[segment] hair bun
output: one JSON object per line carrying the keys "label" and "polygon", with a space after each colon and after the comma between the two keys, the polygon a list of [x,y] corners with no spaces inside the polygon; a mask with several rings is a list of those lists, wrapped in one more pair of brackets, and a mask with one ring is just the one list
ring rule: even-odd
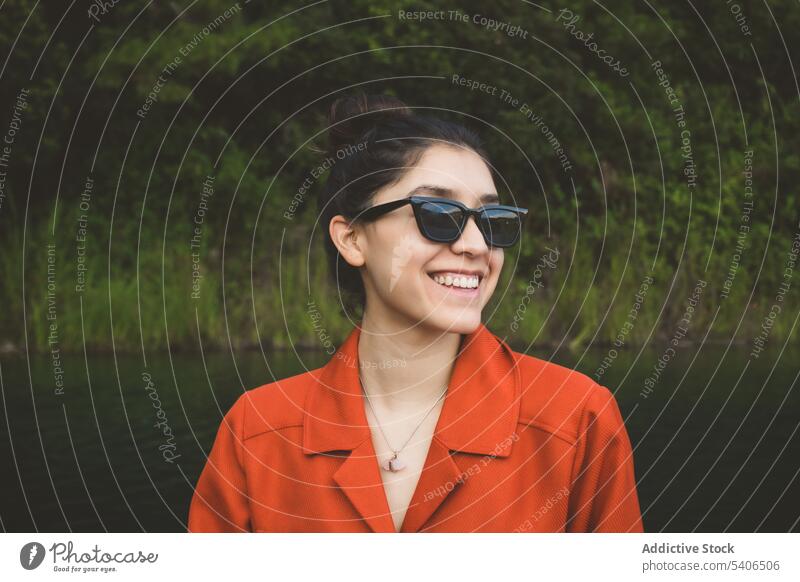
{"label": "hair bun", "polygon": [[413,114],[406,104],[397,98],[387,94],[371,95],[360,92],[349,96],[341,97],[332,103],[328,120],[328,153],[332,154],[346,146],[357,143],[370,129],[387,121],[401,117],[409,117]]}

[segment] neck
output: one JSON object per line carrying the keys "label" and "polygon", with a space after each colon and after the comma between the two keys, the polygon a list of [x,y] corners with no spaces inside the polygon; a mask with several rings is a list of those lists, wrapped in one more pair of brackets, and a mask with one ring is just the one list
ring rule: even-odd
{"label": "neck", "polygon": [[410,410],[431,405],[442,393],[449,382],[461,342],[462,334],[429,329],[419,325],[396,327],[384,324],[379,325],[365,314],[361,325],[358,348],[359,366],[362,383],[373,404],[385,409]]}

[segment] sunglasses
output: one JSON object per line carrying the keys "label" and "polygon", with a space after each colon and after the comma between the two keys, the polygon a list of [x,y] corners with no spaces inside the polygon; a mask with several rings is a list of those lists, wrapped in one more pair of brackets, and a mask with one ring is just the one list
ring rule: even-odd
{"label": "sunglasses", "polygon": [[404,205],[411,204],[417,225],[422,235],[433,242],[448,243],[455,241],[460,237],[470,216],[474,216],[478,227],[488,246],[504,248],[511,247],[518,241],[527,209],[503,205],[487,205],[473,210],[458,201],[440,198],[414,195],[406,198],[370,207],[361,212],[357,218],[366,221],[373,220]]}

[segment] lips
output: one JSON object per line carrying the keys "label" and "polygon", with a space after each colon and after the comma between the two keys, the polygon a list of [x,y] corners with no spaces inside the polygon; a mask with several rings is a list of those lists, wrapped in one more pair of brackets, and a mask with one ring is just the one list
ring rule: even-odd
{"label": "lips", "polygon": [[478,285],[482,281],[486,273],[483,271],[472,270],[454,269],[451,270],[442,269],[434,271],[429,271],[428,276],[433,279],[450,277],[451,281],[461,280],[462,277],[471,280],[478,279]]}
{"label": "lips", "polygon": [[453,277],[463,276],[466,277],[477,277],[480,282],[486,275],[485,271],[477,270],[470,270],[454,269],[450,270],[444,269],[439,270],[431,271],[426,274],[432,277],[436,275],[450,275]]}
{"label": "lips", "polygon": [[473,289],[479,286],[480,282],[480,277],[475,275],[467,275],[456,273],[443,273],[437,272],[430,275],[431,278],[439,284],[450,287],[469,289]]}
{"label": "lips", "polygon": [[456,274],[460,276],[467,276],[461,273],[454,273],[450,271],[445,272],[441,271],[437,271],[428,274],[428,276],[435,287],[445,293],[445,297],[456,298],[464,298],[470,300],[478,298],[481,292],[481,286],[482,276],[478,275],[478,285],[475,287],[460,287],[452,285],[445,285],[438,282],[434,279],[434,276],[438,276],[444,273]]}

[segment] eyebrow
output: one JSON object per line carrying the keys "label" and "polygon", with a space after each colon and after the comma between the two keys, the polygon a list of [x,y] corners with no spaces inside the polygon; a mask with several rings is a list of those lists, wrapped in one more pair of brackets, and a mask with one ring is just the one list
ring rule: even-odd
{"label": "eyebrow", "polygon": [[[420,185],[410,192],[407,197],[414,195],[422,191],[433,193],[435,195],[451,198],[455,198],[454,192],[452,189],[435,185]],[[479,199],[481,203],[485,204],[492,203],[500,203],[499,195],[496,193],[486,193],[481,195]]]}

